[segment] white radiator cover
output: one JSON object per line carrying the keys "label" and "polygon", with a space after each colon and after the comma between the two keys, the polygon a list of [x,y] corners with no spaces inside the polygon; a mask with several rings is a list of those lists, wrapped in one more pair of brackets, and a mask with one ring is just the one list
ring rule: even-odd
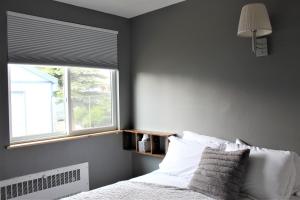
{"label": "white radiator cover", "polygon": [[24,199],[37,200],[48,200],[56,199],[68,196],[85,191],[89,191],[89,179],[88,162],[79,164],[46,171],[28,175],[0,181],[0,200],[5,200],[9,199],[18,200]]}

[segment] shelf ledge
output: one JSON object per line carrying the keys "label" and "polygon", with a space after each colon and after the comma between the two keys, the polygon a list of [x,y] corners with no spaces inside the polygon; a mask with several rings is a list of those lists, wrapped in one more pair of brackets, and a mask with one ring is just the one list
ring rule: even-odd
{"label": "shelf ledge", "polygon": [[84,138],[94,137],[106,135],[118,134],[123,132],[123,130],[115,130],[111,131],[108,131],[96,133],[82,134],[78,135],[74,135],[59,137],[48,139],[39,140],[22,142],[18,143],[14,143],[7,146],[6,145],[6,149],[14,149],[26,147],[53,143],[67,141],[76,140]]}
{"label": "shelf ledge", "polygon": [[142,130],[135,129],[131,130],[124,130],[125,133],[140,134],[146,134],[151,135],[164,137],[168,137],[173,135],[177,135],[176,134],[175,132],[170,132],[154,131],[150,131]]}
{"label": "shelf ledge", "polygon": [[150,156],[158,158],[164,158],[165,156],[165,154],[161,154],[149,153],[145,152],[133,151],[133,152],[141,155]]}

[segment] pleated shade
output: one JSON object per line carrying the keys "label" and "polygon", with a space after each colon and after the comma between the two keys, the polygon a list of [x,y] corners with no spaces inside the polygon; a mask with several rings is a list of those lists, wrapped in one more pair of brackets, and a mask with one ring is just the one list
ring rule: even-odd
{"label": "pleated shade", "polygon": [[266,8],[264,4],[260,3],[254,3],[252,4],[248,4],[243,7],[241,12],[238,30],[238,36],[243,37],[252,37],[253,31],[256,31],[256,36],[258,37],[268,35],[272,33],[272,29],[268,13]]}
{"label": "pleated shade", "polygon": [[88,67],[93,67],[113,69],[118,69],[118,32],[115,31],[60,21],[18,13],[7,11],[7,26],[8,48],[8,62],[13,63],[30,64],[59,65]]}

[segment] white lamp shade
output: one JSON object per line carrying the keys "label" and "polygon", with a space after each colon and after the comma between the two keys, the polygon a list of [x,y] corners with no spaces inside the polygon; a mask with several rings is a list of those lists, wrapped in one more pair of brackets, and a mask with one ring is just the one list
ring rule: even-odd
{"label": "white lamp shade", "polygon": [[243,37],[252,37],[254,31],[256,32],[256,36],[258,37],[268,35],[272,33],[272,28],[270,22],[269,16],[266,8],[264,4],[260,3],[255,3],[251,4],[248,4],[243,7],[241,12],[238,30],[238,36]]}

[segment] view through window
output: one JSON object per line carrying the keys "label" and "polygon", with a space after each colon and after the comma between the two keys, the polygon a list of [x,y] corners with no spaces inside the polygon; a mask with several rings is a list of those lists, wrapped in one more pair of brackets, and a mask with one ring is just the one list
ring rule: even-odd
{"label": "view through window", "polygon": [[116,129],[116,70],[94,68],[49,66],[14,64],[9,64],[9,81],[11,141],[20,141],[52,137],[70,134],[89,132],[93,131],[110,130]]}

